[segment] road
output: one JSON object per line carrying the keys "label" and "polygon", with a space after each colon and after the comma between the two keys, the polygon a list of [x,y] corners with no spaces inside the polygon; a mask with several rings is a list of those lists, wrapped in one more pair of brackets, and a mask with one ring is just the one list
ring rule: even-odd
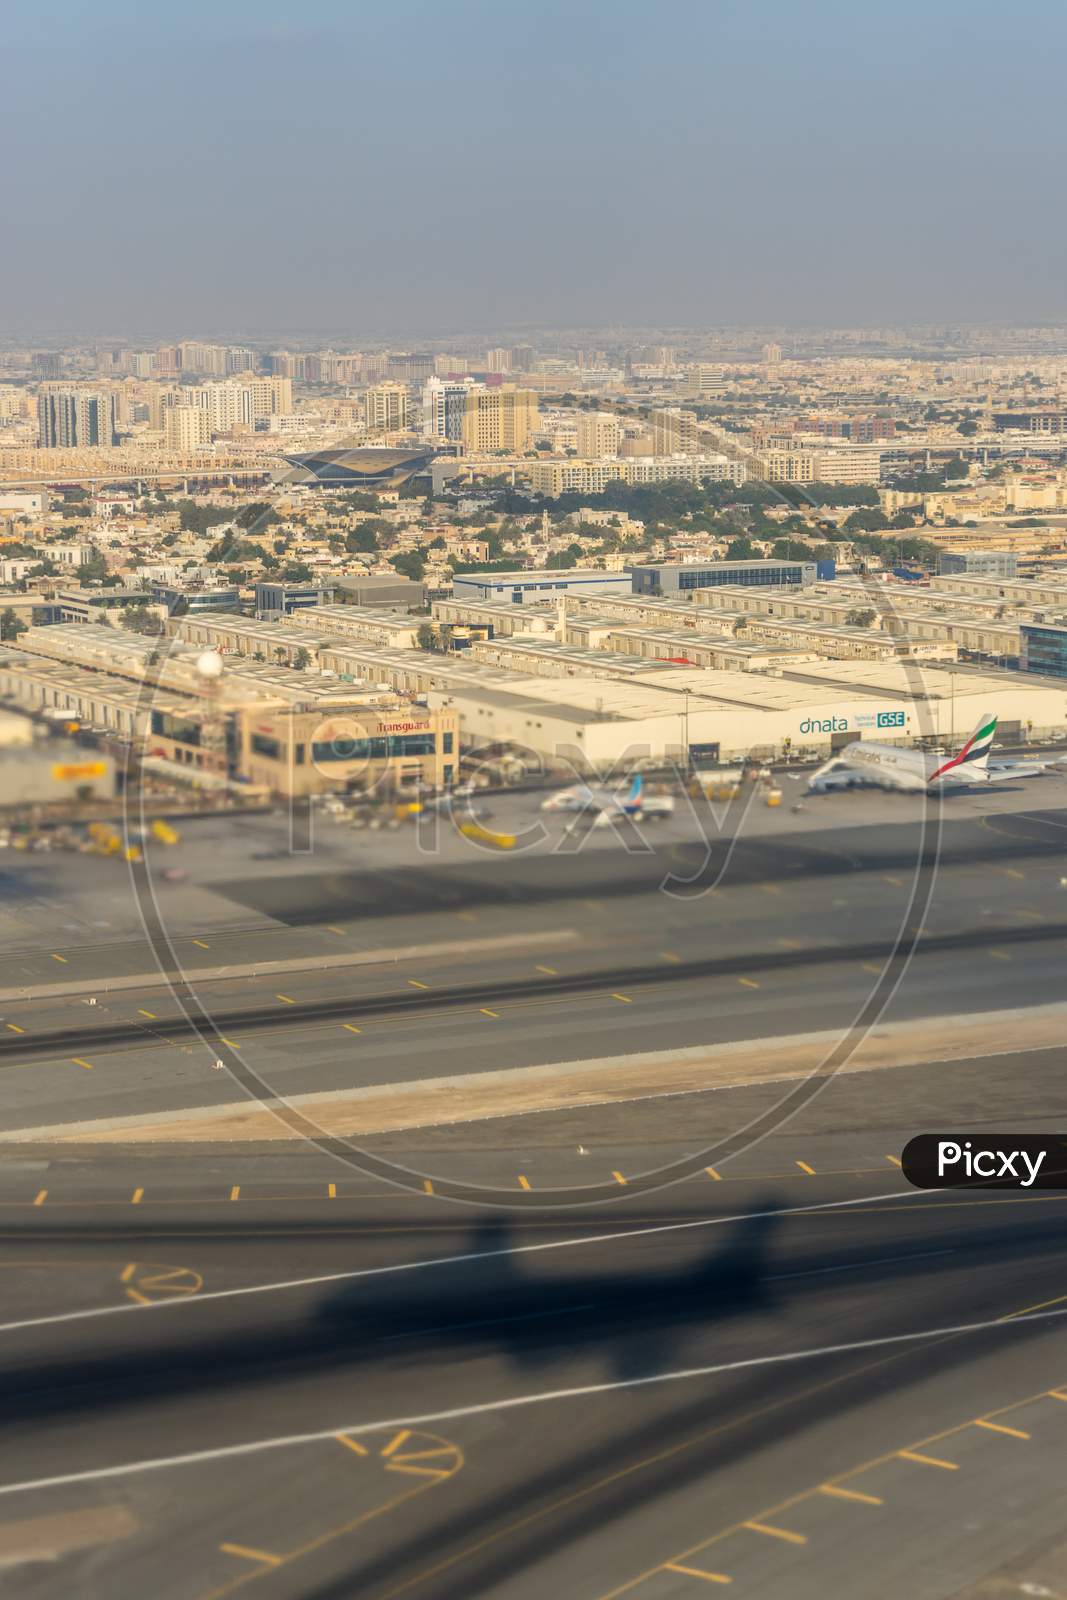
{"label": "road", "polygon": [[[4,1466],[0,1474],[0,1558],[18,1595],[209,1600],[234,1593],[319,1600],[474,1600],[690,1599],[720,1588],[766,1600],[915,1596],[922,1600],[1064,1593],[1067,1547],[1060,1490],[1067,1450],[1062,1196],[910,1191],[897,1162],[915,1131],[1042,1131],[1067,1125],[1062,1047],[983,1047],[960,1059],[905,1059],[834,1077],[790,1116],[667,1185],[638,1182],[768,1113],[781,1087],[769,1082],[472,1120],[426,1116],[366,1137],[363,1165],[301,1143],[112,1142],[108,1120],[232,1101],[243,1063],[286,1094],[447,1078],[461,1097],[500,1070],[846,1027],[858,1014],[888,1024],[1042,1005],[1062,994],[1062,811],[1018,807],[943,820],[935,874],[918,861],[915,818],[866,828],[797,828],[749,842],[701,896],[661,894],[664,860],[604,850],[516,912],[507,893],[440,903],[441,880],[392,879],[397,899],[368,918],[312,887],[307,863],[284,866],[288,899],[244,923],[178,924],[161,952],[232,1044],[222,1073],[156,970],[150,943],[122,936],[11,947],[0,1054],[8,1128],[31,1136],[0,1146]],[[499,1198],[487,1206],[450,1202],[441,1190],[465,1182]],[[415,1175],[409,1186],[374,1176],[387,1168]]]}

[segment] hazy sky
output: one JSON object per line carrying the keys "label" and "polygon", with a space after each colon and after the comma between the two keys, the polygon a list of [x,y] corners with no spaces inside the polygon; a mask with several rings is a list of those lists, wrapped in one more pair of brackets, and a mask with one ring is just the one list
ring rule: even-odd
{"label": "hazy sky", "polygon": [[535,325],[1067,320],[1064,82],[1067,9],[1060,0],[909,0],[865,5],[846,0],[437,0],[188,0],[166,7],[128,0],[61,0],[5,8],[1,188],[6,236],[0,266],[4,331],[249,334],[318,329],[358,335]]}

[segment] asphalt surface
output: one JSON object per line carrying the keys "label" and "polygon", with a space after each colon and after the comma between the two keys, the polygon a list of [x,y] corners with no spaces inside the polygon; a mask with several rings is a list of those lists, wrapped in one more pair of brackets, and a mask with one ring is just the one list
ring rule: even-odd
{"label": "asphalt surface", "polygon": [[[0,1146],[0,1264],[4,1276],[0,1557],[6,1591],[26,1596],[207,1600],[227,1594],[377,1600],[689,1599],[719,1588],[765,1600],[916,1596],[917,1600],[1067,1594],[1062,1486],[1067,1450],[1067,1289],[1060,1194],[918,1193],[901,1179],[899,1151],[915,1131],[1067,1132],[1067,1082],[1060,1048],[840,1076],[786,1124],[727,1162],[649,1194],[630,1181],[756,1116],[773,1102],[774,1084],[400,1132],[368,1139],[370,1153],[431,1177],[413,1194],[305,1147]],[[177,917],[164,946],[127,935],[129,907],[100,904],[120,938],[9,939],[3,982],[28,992],[3,1002],[0,1071],[11,1128],[230,1100],[234,1089],[152,969],[156,953],[217,973],[188,985],[238,1051],[279,1088],[318,1089],[842,1026],[872,1004],[880,1017],[940,1016],[1041,1003],[1063,996],[1063,814],[1044,783],[1002,812],[944,812],[934,840],[916,816],[858,827],[853,800],[750,841],[693,895],[653,892],[693,839],[667,837],[652,857],[604,846],[567,864],[567,893],[520,899],[466,890],[458,906],[402,877],[392,915],[340,914],[317,863],[285,862],[289,913],[237,906],[204,928]],[[524,1209],[455,1205],[433,1191],[433,1174],[522,1191]],[[596,1184],[598,1204],[541,1210],[538,1189]],[[223,858],[203,895],[249,880]],[[89,862],[70,899],[85,909],[91,875],[118,864]],[[289,961],[286,974],[216,971]],[[489,874],[537,868],[494,857]]]}

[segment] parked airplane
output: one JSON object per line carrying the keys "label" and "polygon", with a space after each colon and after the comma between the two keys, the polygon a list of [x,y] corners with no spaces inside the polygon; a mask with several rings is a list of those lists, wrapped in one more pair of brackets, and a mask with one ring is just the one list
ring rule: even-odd
{"label": "parked airplane", "polygon": [[591,819],[591,827],[607,827],[624,815],[634,820],[656,820],[674,813],[674,798],[668,795],[646,795],[642,774],[636,774],[633,778],[629,790],[621,794],[601,786],[592,786],[582,783],[554,792],[542,801],[541,810],[547,812],[563,811],[581,813]]}
{"label": "parked airplane", "polygon": [[861,740],[852,741],[809,777],[808,792],[824,792],[835,789],[868,786],[895,790],[937,792],[1011,780],[1040,774],[1055,763],[1043,762],[993,761],[989,759],[998,719],[992,713],[983,715],[974,733],[956,755],[951,757]]}

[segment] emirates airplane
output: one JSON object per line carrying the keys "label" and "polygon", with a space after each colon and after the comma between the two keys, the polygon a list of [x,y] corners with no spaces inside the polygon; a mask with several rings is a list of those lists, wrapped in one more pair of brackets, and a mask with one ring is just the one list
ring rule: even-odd
{"label": "emirates airplane", "polygon": [[810,793],[865,786],[896,790],[945,792],[952,789],[974,787],[1042,774],[1053,762],[992,762],[989,758],[997,724],[995,714],[985,714],[963,748],[952,758],[858,739],[842,749],[812,775],[806,787]]}

